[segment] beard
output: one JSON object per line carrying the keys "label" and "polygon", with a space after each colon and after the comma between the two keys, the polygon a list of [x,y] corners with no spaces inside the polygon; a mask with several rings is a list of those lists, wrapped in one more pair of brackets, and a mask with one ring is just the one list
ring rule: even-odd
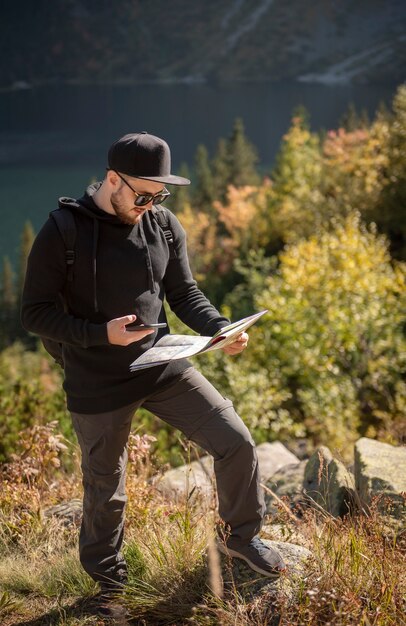
{"label": "beard", "polygon": [[116,215],[121,222],[128,225],[133,225],[139,223],[145,210],[142,207],[138,208],[134,205],[129,210],[125,203],[119,198],[120,190],[118,192],[112,193],[110,198],[110,202],[114,210]]}

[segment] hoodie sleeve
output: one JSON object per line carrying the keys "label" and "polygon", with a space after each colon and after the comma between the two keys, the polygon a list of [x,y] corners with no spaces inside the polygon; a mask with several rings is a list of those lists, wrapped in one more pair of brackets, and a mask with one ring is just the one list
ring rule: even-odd
{"label": "hoodie sleeve", "polygon": [[87,320],[77,318],[56,307],[58,294],[63,291],[66,280],[66,271],[65,248],[62,238],[53,219],[49,218],[35,239],[28,260],[24,287],[22,296],[21,317],[22,324],[25,329],[38,335],[60,342],[85,347],[108,344],[107,325],[91,323]]}
{"label": "hoodie sleeve", "polygon": [[197,286],[192,274],[189,263],[186,241],[186,234],[178,219],[171,213],[170,218],[177,257],[169,261],[164,280],[164,285],[166,298],[171,308],[179,318],[183,322],[193,330],[203,335],[211,336],[231,322],[226,318],[222,316]]}

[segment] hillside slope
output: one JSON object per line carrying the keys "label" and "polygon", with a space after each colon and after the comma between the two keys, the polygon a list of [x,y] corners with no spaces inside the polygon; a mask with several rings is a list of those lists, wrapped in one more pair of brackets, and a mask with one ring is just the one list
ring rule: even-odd
{"label": "hillside slope", "polygon": [[191,82],[209,80],[231,81],[242,80],[262,81],[292,79],[330,83],[354,81],[371,82],[401,82],[405,79],[406,55],[406,9],[402,0],[346,0],[334,1],[316,0],[312,3],[296,0],[287,3],[282,0],[209,0],[198,2],[156,0],[147,3],[141,0],[117,0],[113,3],[106,0],[39,0],[34,3],[27,3],[22,12],[19,3],[6,3],[1,10],[0,31],[0,87],[60,81],[106,81],[110,82],[173,81]]}

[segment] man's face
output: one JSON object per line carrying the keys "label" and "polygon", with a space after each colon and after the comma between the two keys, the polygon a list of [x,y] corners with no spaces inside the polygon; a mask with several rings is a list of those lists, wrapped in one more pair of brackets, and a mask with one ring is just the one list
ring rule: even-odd
{"label": "man's face", "polygon": [[[111,193],[110,200],[112,206],[117,216],[123,223],[132,225],[140,222],[144,213],[152,208],[152,201],[146,205],[138,207],[134,205],[134,201],[137,197],[130,188],[121,180],[121,184],[117,191]],[[163,184],[158,182],[134,178],[127,176],[123,177],[138,194],[155,194],[160,192],[165,188]]]}

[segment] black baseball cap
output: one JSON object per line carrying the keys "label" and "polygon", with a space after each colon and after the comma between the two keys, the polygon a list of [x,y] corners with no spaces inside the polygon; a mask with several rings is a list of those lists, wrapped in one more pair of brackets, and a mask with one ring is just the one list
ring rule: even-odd
{"label": "black baseball cap", "polygon": [[167,184],[180,185],[190,185],[190,180],[186,178],[170,174],[171,164],[171,158],[170,149],[168,145],[164,140],[145,131],[138,133],[127,134],[113,143],[108,152],[108,168],[128,175],[133,177],[160,182]]}

